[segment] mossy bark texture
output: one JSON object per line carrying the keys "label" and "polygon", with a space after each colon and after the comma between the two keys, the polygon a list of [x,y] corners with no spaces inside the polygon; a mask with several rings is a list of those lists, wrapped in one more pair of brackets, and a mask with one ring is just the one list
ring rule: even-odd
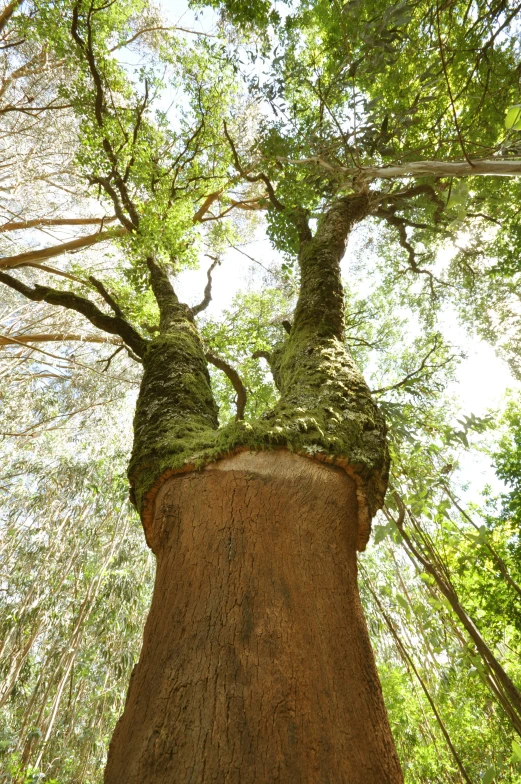
{"label": "mossy bark texture", "polygon": [[359,548],[364,549],[369,535],[371,518],[382,504],[387,482],[388,464],[384,420],[344,344],[344,298],[340,274],[340,265],[350,230],[371,211],[368,197],[361,195],[337,200],[324,214],[313,237],[308,230],[302,231],[300,253],[301,289],[290,334],[273,352],[273,372],[280,394],[279,403],[257,420],[236,422],[219,429],[202,345],[189,308],[179,303],[165,274],[151,261],[152,281],[161,312],[161,334],[149,344],[144,357],[144,375],[136,412],[134,448],[129,473],[137,507],[141,514],[147,536],[152,523],[156,493],[164,479],[178,472],[200,468],[224,456],[247,449],[254,450],[286,449],[316,459],[339,464],[356,480],[359,506]]}

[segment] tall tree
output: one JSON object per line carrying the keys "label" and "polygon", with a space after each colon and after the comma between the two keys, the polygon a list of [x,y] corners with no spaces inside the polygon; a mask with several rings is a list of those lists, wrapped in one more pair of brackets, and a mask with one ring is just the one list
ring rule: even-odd
{"label": "tall tree", "polygon": [[[58,86],[80,127],[76,163],[85,207],[97,193],[106,215],[82,217],[102,230],[61,245],[4,256],[0,281],[31,301],[75,311],[143,365],[129,472],[132,495],[157,562],[156,584],[139,664],[133,675],[126,706],[112,741],[105,776],[106,782],[179,780],[402,782],[358,595],[356,552],[366,547],[372,517],[384,503],[389,466],[385,420],[347,349],[340,265],[350,233],[361,221],[383,220],[399,251],[386,250],[391,276],[413,275],[426,283],[416,299],[423,315],[453,293],[451,280],[435,270],[435,251],[451,232],[473,226],[499,257],[499,274],[505,278],[512,266],[512,250],[482,226],[497,223],[498,198],[516,205],[517,179],[493,188],[486,175],[518,176],[521,169],[512,140],[517,132],[518,51],[510,31],[519,10],[509,5],[402,3],[299,4],[282,22],[267,4],[227,3],[226,17],[245,35],[253,35],[271,66],[268,75],[246,77],[263,113],[253,138],[240,134],[244,93],[236,77],[237,61],[221,44],[208,41],[188,50],[172,37],[159,44],[159,59],[183,94],[175,124],[152,104],[165,85],[150,57],[135,75],[115,57],[137,7],[64,3],[38,3],[36,35],[48,36],[58,63],[67,62],[69,81]],[[192,308],[179,300],[171,277],[184,265],[193,263],[198,240],[221,246],[229,229],[219,223],[235,210],[266,209],[271,240],[300,267],[298,299],[284,339],[264,352],[280,396],[261,416],[244,419],[245,388],[231,364],[206,349],[196,322],[211,298],[211,272],[203,301]],[[67,289],[28,282],[4,270],[29,266],[52,275],[42,260],[115,238],[123,251],[109,280],[67,273]],[[515,727],[521,720],[521,701],[517,689],[496,658],[488,653],[424,536],[422,550],[407,536],[399,498],[396,522],[413,555],[433,577],[486,660]],[[222,369],[237,391],[237,420],[220,426],[207,363]],[[465,246],[449,271],[455,281],[468,275],[470,250]],[[33,10],[13,10],[5,22],[26,27]],[[505,220],[514,244],[519,229],[514,205]],[[271,52],[268,24],[275,25],[282,54]],[[40,219],[24,216],[10,231],[33,228]],[[504,96],[500,109],[489,106],[491,94]],[[452,184],[455,178],[471,178],[469,188]],[[257,55],[247,39],[244,46],[258,67]]]}

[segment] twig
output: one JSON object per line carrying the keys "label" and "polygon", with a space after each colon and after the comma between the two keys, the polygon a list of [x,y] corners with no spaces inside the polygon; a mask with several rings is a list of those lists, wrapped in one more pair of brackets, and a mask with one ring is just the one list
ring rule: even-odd
{"label": "twig", "polygon": [[473,163],[469,157],[466,150],[462,136],[458,120],[449,78],[441,34],[440,16],[440,12],[438,0],[436,0],[436,23],[439,48],[441,61],[446,83],[454,121],[457,134],[460,145],[465,158],[470,166],[473,167]]}
{"label": "twig", "polygon": [[104,366],[102,373],[103,371],[105,373],[108,369],[113,358],[121,351],[125,348],[122,344],[106,359],[102,359],[97,361],[105,364],[105,368]]}
{"label": "twig", "polygon": [[151,26],[138,31],[135,35],[123,42],[118,44],[108,51],[111,53],[132,43],[139,37],[145,33],[159,31],[171,31],[171,30],[184,32],[189,34],[198,35],[210,38],[216,38],[216,36],[209,33],[201,32],[178,26]]}
{"label": "twig", "polygon": [[385,611],[369,578],[363,566],[359,565],[367,586],[374,600],[382,615],[391,634],[394,639],[400,654],[406,663],[413,671],[426,697],[433,712],[447,744],[459,768],[460,772],[467,784],[473,784],[467,773],[459,756],[452,742],[448,732],[425,683],[418,671],[411,656],[410,656],[396,630],[392,621]]}

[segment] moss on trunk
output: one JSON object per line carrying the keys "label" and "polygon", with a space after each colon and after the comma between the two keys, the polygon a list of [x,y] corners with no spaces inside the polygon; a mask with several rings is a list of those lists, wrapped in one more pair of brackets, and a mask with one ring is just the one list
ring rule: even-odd
{"label": "moss on trunk", "polygon": [[337,200],[324,214],[314,237],[308,232],[303,232],[299,257],[301,273],[301,290],[290,335],[273,351],[273,371],[281,396],[274,408],[255,421],[240,421],[218,429],[216,407],[211,392],[202,345],[189,309],[179,303],[168,283],[155,266],[151,268],[152,280],[162,315],[160,337],[152,341],[144,356],[144,375],[135,417],[135,439],[130,471],[136,504],[142,516],[145,529],[152,518],[155,495],[163,480],[174,473],[200,468],[228,454],[244,450],[286,449],[308,457],[341,465],[357,481],[359,508],[359,548],[363,550],[369,534],[370,519],[383,502],[387,482],[388,466],[384,419],[344,344],[344,298],[340,275],[340,263],[350,229],[370,211],[369,199],[362,195]]}

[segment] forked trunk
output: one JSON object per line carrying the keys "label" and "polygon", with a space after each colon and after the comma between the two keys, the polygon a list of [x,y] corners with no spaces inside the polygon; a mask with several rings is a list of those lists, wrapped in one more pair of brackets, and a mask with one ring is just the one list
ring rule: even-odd
{"label": "forked trunk", "polygon": [[126,707],[110,745],[105,784],[300,784],[398,784],[403,781],[389,726],[357,591],[356,550],[366,547],[371,519],[384,500],[389,466],[384,419],[344,344],[344,298],[339,268],[349,230],[372,209],[368,193],[338,199],[325,211],[313,236],[302,209],[293,216],[299,237],[300,292],[290,332],[270,353],[270,366],[281,398],[259,418],[219,425],[204,353],[193,311],[179,301],[164,269],[150,257],[150,280],[160,311],[160,331],[143,352],[144,372],[134,420],[134,446],[128,474],[148,542],[158,557],[156,585],[139,664],[131,681]]}
{"label": "forked trunk", "polygon": [[281,450],[269,452],[244,452],[212,464],[202,471],[180,474],[165,481],[158,493],[149,541],[157,556],[157,578],[140,660],[134,672],[124,712],[111,742],[105,784],[196,784],[206,782],[248,784],[395,784],[403,781],[388,722],[357,589],[356,566],[358,520],[355,482],[341,469]]}

